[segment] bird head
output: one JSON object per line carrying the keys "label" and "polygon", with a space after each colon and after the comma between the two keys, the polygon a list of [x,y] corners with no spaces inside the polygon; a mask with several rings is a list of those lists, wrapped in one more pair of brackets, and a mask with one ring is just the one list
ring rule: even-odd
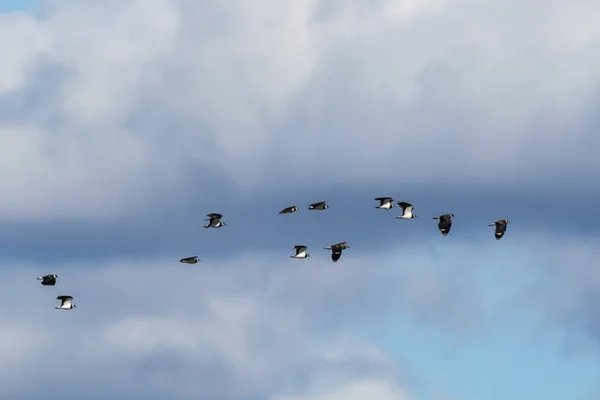
{"label": "bird head", "polygon": [[311,254],[310,253],[306,253],[307,258],[308,257],[311,257]]}
{"label": "bird head", "polygon": [[36,279],[40,280],[43,280],[43,277],[41,276]]}
{"label": "bird head", "polygon": [[58,278],[58,275],[53,275],[54,278]]}
{"label": "bird head", "polygon": [[508,220],[505,220],[506,223],[510,223],[511,221],[507,219]]}
{"label": "bird head", "polygon": [[415,218],[419,215],[413,213],[412,216],[413,214],[413,218]]}
{"label": "bird head", "polygon": [[72,305],[73,308],[77,308],[77,305],[73,304]]}

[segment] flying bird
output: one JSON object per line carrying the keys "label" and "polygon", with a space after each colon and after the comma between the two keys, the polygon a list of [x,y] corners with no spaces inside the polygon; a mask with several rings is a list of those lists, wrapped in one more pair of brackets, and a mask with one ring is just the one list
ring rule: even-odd
{"label": "flying bird", "polygon": [[398,219],[412,219],[417,217],[417,215],[413,213],[413,207],[410,203],[397,201],[399,202],[397,202],[400,207],[401,207],[403,212],[402,215],[395,217]]}
{"label": "flying bird", "polygon": [[381,209],[385,209],[389,210],[395,206],[391,197],[379,197],[374,199],[375,201],[379,201],[380,202],[380,206],[375,206],[375,208]]}
{"label": "flying bird", "polygon": [[204,220],[206,221],[210,221],[206,226],[205,224],[204,228],[211,228],[209,227],[215,228],[219,228],[225,225],[226,225],[226,223],[221,221],[222,215],[217,213],[210,213],[206,215],[210,218]]}
{"label": "flying bird", "polygon": [[323,248],[325,249],[333,251],[331,257],[333,262],[337,262],[340,258],[343,250],[351,247],[346,244],[346,242],[342,242]]}
{"label": "flying bird", "polygon": [[438,228],[442,234],[442,235],[447,236],[450,231],[452,225],[452,221],[451,218],[454,217],[454,214],[445,214],[437,216],[436,216],[431,219],[439,219]]}
{"label": "flying bird", "polygon": [[64,295],[59,295],[58,297],[57,295],[57,300],[61,300],[61,304],[60,306],[56,306],[55,309],[62,309],[69,310],[73,308],[78,307],[77,306],[71,303],[71,302],[73,298],[72,296]]}
{"label": "flying bird", "polygon": [[330,207],[324,202],[326,201],[321,201],[323,202],[319,202],[311,204],[308,207],[309,210],[324,210]]}
{"label": "flying bird", "polygon": [[296,250],[296,254],[292,256],[289,257],[292,258],[306,258],[311,256],[311,254],[306,252],[307,248],[307,246],[303,245],[294,245],[296,246],[291,247]]}
{"label": "flying bird", "polygon": [[180,263],[194,264],[200,262],[202,262],[201,261],[198,256],[192,256],[190,257],[182,258],[180,261]]}
{"label": "flying bird", "polygon": [[490,226],[495,226],[495,236],[496,240],[498,240],[502,238],[505,233],[507,228],[507,224],[511,221],[506,219],[502,219],[487,225]]}
{"label": "flying bird", "polygon": [[287,207],[280,211],[279,214],[287,214],[295,212],[299,210],[299,207],[296,205],[288,207]]}
{"label": "flying bird", "polygon": [[54,286],[56,283],[56,279],[59,276],[52,274],[49,275],[41,276],[36,279],[43,281],[40,283],[45,286]]}

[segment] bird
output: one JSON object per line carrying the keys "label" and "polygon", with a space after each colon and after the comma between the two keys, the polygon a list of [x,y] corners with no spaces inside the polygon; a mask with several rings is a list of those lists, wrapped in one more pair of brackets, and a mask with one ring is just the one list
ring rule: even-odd
{"label": "bird", "polygon": [[382,209],[388,209],[388,210],[394,207],[393,199],[390,197],[379,197],[374,199],[375,201],[379,201],[380,205],[379,206],[375,206],[375,208]]}
{"label": "bird", "polygon": [[58,278],[58,275],[51,274],[49,275],[41,276],[36,279],[43,281],[40,283],[45,286],[54,286],[56,283],[56,278]]}
{"label": "bird", "polygon": [[413,207],[410,203],[397,201],[398,205],[402,208],[403,212],[402,215],[395,217],[398,219],[412,219],[417,217],[417,215],[413,213]]}
{"label": "bird", "polygon": [[490,226],[495,226],[495,236],[496,240],[498,240],[502,238],[505,233],[507,228],[507,224],[511,221],[506,219],[502,219],[487,225]]}
{"label": "bird", "polygon": [[279,214],[287,214],[295,212],[299,210],[299,207],[296,205],[288,207],[287,207],[280,211]]}
{"label": "bird", "polygon": [[342,242],[323,248],[325,249],[333,251],[331,257],[333,262],[336,262],[340,259],[342,251],[346,249],[351,247],[346,244],[346,242]]}
{"label": "bird", "polygon": [[451,218],[454,217],[454,214],[445,214],[437,216],[436,216],[431,219],[439,219],[438,228],[442,234],[442,235],[447,236],[450,231],[452,225],[452,221]]}
{"label": "bird", "polygon": [[73,308],[78,307],[77,306],[71,303],[73,297],[68,295],[59,295],[58,297],[57,295],[57,300],[61,300],[61,304],[60,306],[56,306],[55,309],[62,309],[69,310]]}
{"label": "bird", "polygon": [[324,210],[330,207],[324,202],[326,201],[321,201],[323,202],[319,202],[311,204],[308,207],[309,210]]}
{"label": "bird", "polygon": [[198,256],[192,256],[190,257],[182,258],[180,261],[180,263],[194,264],[200,262],[202,262],[201,261]]}
{"label": "bird", "polygon": [[292,248],[296,250],[296,254],[292,256],[289,257],[292,258],[304,258],[311,257],[311,254],[306,252],[307,248],[307,246],[303,245],[296,245],[292,247]]}
{"label": "bird", "polygon": [[205,224],[204,228],[210,228],[210,227],[214,228],[218,228],[223,226],[227,224],[226,223],[221,221],[222,215],[217,213],[210,213],[206,215],[210,218],[204,220],[206,221],[210,221],[206,226]]}

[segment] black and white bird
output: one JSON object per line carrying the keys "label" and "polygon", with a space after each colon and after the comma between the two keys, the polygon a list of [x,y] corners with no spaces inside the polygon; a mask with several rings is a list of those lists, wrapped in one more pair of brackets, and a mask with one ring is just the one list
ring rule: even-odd
{"label": "black and white bird", "polygon": [[279,214],[287,214],[295,212],[299,210],[299,207],[296,205],[288,207],[287,207],[280,211]]}
{"label": "black and white bird", "polygon": [[325,248],[323,249],[331,250],[332,252],[331,259],[332,257],[333,262],[337,262],[340,258],[343,250],[351,247],[346,244],[346,242],[340,242]]}
{"label": "black and white bird", "polygon": [[289,257],[292,258],[304,258],[311,257],[311,254],[306,252],[307,248],[307,246],[303,245],[296,245],[292,247],[292,248],[296,250],[296,254],[292,256]]}
{"label": "black and white bird", "polygon": [[495,226],[495,236],[496,240],[498,240],[502,238],[505,233],[507,228],[507,224],[511,221],[506,219],[502,219],[487,225],[490,226]]}
{"label": "black and white bird", "polygon": [[72,296],[64,295],[59,295],[58,297],[57,295],[57,300],[61,300],[61,304],[60,306],[56,306],[55,309],[62,309],[69,310],[78,306],[75,305],[71,303],[73,302],[71,302],[73,298]]}
{"label": "black and white bird", "polygon": [[210,218],[204,220],[206,221],[210,221],[206,226],[205,224],[204,228],[219,228],[225,225],[226,225],[226,223],[221,221],[222,215],[217,213],[210,213],[206,215]]}
{"label": "black and white bird", "polygon": [[450,219],[454,217],[454,214],[445,214],[437,216],[436,216],[431,219],[439,219],[438,228],[442,234],[442,235],[446,236],[450,232],[452,224],[452,220]]}
{"label": "black and white bird", "polygon": [[54,286],[56,283],[56,278],[58,278],[58,275],[52,274],[49,275],[41,276],[36,279],[43,281],[40,283],[45,286]]}
{"label": "black and white bird", "polygon": [[413,207],[410,203],[397,201],[399,202],[397,202],[400,207],[401,207],[403,212],[402,215],[395,217],[398,219],[412,219],[417,217],[417,215],[413,213]]}
{"label": "black and white bird", "polygon": [[190,257],[182,258],[180,261],[180,263],[194,264],[200,262],[202,262],[201,261],[198,256],[192,256]]}
{"label": "black and white bird", "polygon": [[375,206],[375,208],[388,210],[394,207],[393,198],[389,197],[379,197],[374,199],[375,201],[379,201],[380,205],[379,206]]}
{"label": "black and white bird", "polygon": [[311,204],[308,207],[309,210],[324,210],[328,208],[328,206],[325,201],[321,201],[323,202],[319,202]]}

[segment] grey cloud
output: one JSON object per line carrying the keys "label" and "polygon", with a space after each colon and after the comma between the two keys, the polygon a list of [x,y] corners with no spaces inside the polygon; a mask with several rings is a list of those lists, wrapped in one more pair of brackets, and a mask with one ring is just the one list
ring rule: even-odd
{"label": "grey cloud", "polygon": [[[567,13],[559,3],[550,8],[535,0],[515,6],[491,2],[482,8],[467,2],[432,1],[420,3],[376,2],[283,3],[267,0],[261,6],[242,0],[233,3],[160,0],[149,2],[48,3],[35,19],[25,15],[6,20],[7,37],[21,37],[23,42],[3,41],[0,45],[11,61],[2,65],[4,113],[11,112],[11,123],[2,127],[3,148],[11,148],[11,157],[3,157],[5,211],[12,216],[37,220],[62,215],[98,220],[119,218],[144,205],[145,199],[199,185],[211,193],[216,177],[225,191],[237,186],[252,194],[270,187],[300,188],[315,182],[324,185],[386,181],[386,170],[407,184],[444,182],[514,182],[560,184],[583,175],[592,180],[597,169],[591,149],[596,136],[590,135],[597,94],[593,83],[599,60],[592,46],[600,31],[578,29],[593,10],[584,2],[570,3]],[[540,22],[548,20],[561,30],[577,29],[568,39]],[[51,68],[56,79],[43,79]]]}

